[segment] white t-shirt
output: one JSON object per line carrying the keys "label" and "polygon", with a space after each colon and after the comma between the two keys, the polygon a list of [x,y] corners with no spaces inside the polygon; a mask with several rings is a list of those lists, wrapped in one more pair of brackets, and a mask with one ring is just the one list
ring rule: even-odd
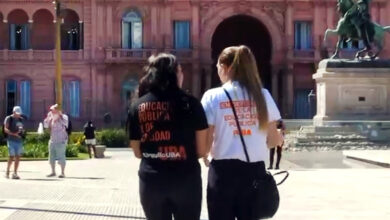
{"label": "white t-shirt", "polygon": [[[224,88],[228,91],[233,100],[241,126],[249,157],[251,162],[265,161],[268,156],[268,150],[266,142],[267,135],[265,131],[259,129],[259,124],[257,119],[256,106],[254,102],[250,103],[246,90],[240,86],[238,82],[228,82],[221,87],[209,90],[205,93],[201,101],[207,117],[208,124],[215,127],[215,132],[214,141],[211,150],[211,155],[213,159],[221,160],[222,159],[237,159],[247,162],[233,112],[228,98],[223,89]],[[279,120],[281,118],[280,113],[271,95],[266,89],[261,89],[265,99],[268,112],[268,117],[270,122]]]}

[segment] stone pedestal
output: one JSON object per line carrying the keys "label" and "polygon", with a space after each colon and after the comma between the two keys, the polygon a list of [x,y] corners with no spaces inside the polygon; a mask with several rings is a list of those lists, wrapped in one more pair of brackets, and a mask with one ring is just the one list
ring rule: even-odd
{"label": "stone pedestal", "polygon": [[103,158],[105,157],[104,153],[106,149],[106,146],[104,145],[96,145],[96,153],[95,158]]}
{"label": "stone pedestal", "polygon": [[338,60],[324,60],[320,62],[317,72],[313,76],[316,82],[317,94],[317,113],[314,118],[314,125],[320,126],[325,125],[329,122],[334,121],[377,121],[390,120],[390,60],[360,61]]}

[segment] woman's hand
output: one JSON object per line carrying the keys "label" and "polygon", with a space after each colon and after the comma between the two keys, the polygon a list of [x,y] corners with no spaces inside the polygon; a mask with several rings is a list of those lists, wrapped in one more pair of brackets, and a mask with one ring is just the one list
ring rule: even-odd
{"label": "woman's hand", "polygon": [[202,158],[204,163],[206,167],[209,167],[210,163],[209,158],[208,160],[208,155],[206,155]]}

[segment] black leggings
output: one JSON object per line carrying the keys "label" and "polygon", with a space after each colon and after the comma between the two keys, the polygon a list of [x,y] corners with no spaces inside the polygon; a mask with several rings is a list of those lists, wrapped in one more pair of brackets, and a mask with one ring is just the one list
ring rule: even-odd
{"label": "black leggings", "polygon": [[210,165],[208,176],[207,197],[209,220],[235,220],[236,218],[239,220],[254,220],[254,218],[250,215],[251,211],[250,205],[252,196],[251,184],[255,178],[260,178],[265,175],[265,166],[264,162],[248,163],[237,160],[213,160]]}
{"label": "black leggings", "polygon": [[279,168],[280,161],[282,156],[282,147],[280,146],[276,146],[278,147],[273,148],[270,149],[270,168],[274,167],[273,166],[274,156],[275,152],[275,148],[276,148],[277,154],[277,156],[276,167]]}
{"label": "black leggings", "polygon": [[200,220],[202,192],[201,178],[199,174],[197,176],[188,176],[181,179],[167,179],[155,181],[144,181],[140,178],[140,197],[142,206],[146,216],[147,220],[172,220],[173,215],[175,220]]}

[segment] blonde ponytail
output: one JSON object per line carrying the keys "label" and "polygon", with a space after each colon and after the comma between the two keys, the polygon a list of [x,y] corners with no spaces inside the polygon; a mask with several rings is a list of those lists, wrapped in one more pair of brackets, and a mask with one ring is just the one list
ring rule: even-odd
{"label": "blonde ponytail", "polygon": [[264,96],[262,92],[262,88],[263,88],[254,56],[250,49],[246,46],[242,45],[237,47],[229,47],[223,50],[219,58],[219,62],[226,65],[230,67],[231,75],[233,81],[237,81],[247,90],[250,100],[255,102],[259,124],[259,128],[263,130],[267,129],[268,123],[268,114],[266,102]]}

